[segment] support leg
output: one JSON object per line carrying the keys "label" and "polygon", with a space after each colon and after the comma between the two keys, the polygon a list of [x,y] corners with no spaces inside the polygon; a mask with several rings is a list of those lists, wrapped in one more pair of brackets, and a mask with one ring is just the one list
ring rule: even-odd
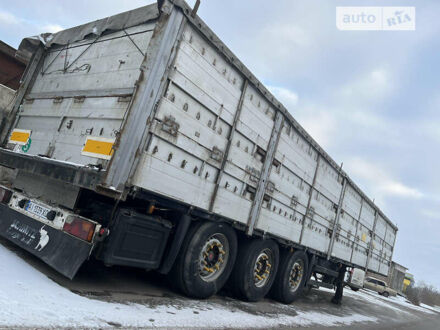
{"label": "support leg", "polygon": [[336,288],[337,286],[335,294],[331,301],[333,303],[338,305],[341,304],[342,300],[343,293],[344,279],[346,270],[346,266],[344,265],[340,265],[338,278],[337,279]]}

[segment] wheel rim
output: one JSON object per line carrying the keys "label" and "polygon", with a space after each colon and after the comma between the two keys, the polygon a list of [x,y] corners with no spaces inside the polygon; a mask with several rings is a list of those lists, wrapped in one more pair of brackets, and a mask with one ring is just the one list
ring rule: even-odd
{"label": "wheel rim", "polygon": [[301,260],[296,260],[291,269],[289,276],[289,288],[291,292],[293,292],[297,291],[300,286],[304,273],[304,262]]}
{"label": "wheel rim", "polygon": [[202,280],[207,282],[211,282],[217,279],[223,272],[227,264],[229,256],[229,244],[227,239],[225,235],[217,233],[208,238],[202,248],[199,258],[199,274]]}
{"label": "wheel rim", "polygon": [[254,283],[256,287],[261,287],[265,286],[268,281],[270,277],[273,263],[273,252],[269,249],[264,249],[258,256],[255,263],[254,268]]}

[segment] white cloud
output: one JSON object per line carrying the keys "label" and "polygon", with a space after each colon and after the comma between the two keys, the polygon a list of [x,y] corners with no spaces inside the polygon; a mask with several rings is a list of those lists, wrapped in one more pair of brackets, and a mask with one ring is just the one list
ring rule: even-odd
{"label": "white cloud", "polygon": [[4,11],[0,11],[0,24],[8,25],[12,25],[20,23],[20,19],[8,12]]}
{"label": "white cloud", "polygon": [[349,175],[354,176],[365,182],[369,187],[365,187],[370,191],[372,196],[375,197],[383,202],[386,197],[415,198],[418,199],[424,197],[423,193],[417,189],[409,186],[395,179],[384,170],[378,166],[360,158],[352,158],[347,161],[345,166]]}
{"label": "white cloud", "polygon": [[284,106],[290,110],[292,110],[297,104],[299,99],[298,94],[286,88],[273,86],[267,86],[270,92],[274,94]]}
{"label": "white cloud", "polygon": [[374,103],[390,94],[392,87],[395,83],[391,80],[390,73],[384,69],[376,68],[359,77],[355,77],[341,88],[339,98],[341,96],[352,103],[361,104],[364,102],[372,102]]}
{"label": "white cloud", "polygon": [[40,31],[44,32],[55,33],[60,31],[64,29],[62,26],[55,24],[46,24],[48,25],[44,25],[39,28]]}
{"label": "white cloud", "polygon": [[331,111],[319,109],[314,106],[309,105],[305,106],[298,106],[299,100],[298,94],[286,88],[280,87],[268,86],[268,88],[274,95],[289,111],[294,117],[321,146],[327,147],[331,142],[336,129],[337,123]]}
{"label": "white cloud", "polygon": [[436,220],[440,220],[440,210],[434,210],[426,209],[421,211],[422,215],[428,218]]}

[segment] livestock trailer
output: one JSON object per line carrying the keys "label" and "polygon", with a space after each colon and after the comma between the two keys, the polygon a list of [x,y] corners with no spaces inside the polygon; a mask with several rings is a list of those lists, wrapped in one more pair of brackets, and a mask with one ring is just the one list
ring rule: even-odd
{"label": "livestock trailer", "polygon": [[169,274],[178,289],[190,296],[203,298],[214,294],[226,284],[239,297],[252,301],[260,299],[270,292],[279,301],[292,302],[307,286],[320,285],[333,288],[342,269],[355,267],[386,275],[391,263],[397,228],[304,129],[289,112],[208,27],[183,0],[167,0],[52,34],[23,40],[19,52],[32,56],[1,137],[0,166],[14,170],[13,178],[5,181],[0,190],[0,234],[43,260],[65,276],[73,278],[84,261],[91,257],[101,260],[106,264],[137,267]]}

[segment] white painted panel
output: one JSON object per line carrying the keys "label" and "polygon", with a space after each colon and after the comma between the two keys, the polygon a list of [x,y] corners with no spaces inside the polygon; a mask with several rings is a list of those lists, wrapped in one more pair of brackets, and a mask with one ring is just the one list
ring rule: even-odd
{"label": "white painted panel", "polygon": [[143,154],[141,160],[140,169],[136,173],[133,180],[134,184],[140,187],[181,201],[192,205],[206,209],[209,207],[209,200],[214,188],[214,181],[217,174],[218,170],[207,164],[203,164],[203,162],[190,154],[159,138],[154,137],[150,145],[149,152]]}
{"label": "white painted panel", "polygon": [[374,225],[375,212],[373,208],[368,203],[364,201],[362,208],[360,222],[369,229],[372,230]]}
{"label": "white painted panel", "polygon": [[327,229],[323,226],[319,224],[315,223],[311,223],[309,219],[308,219],[305,226],[304,231],[302,242],[303,245],[310,247],[318,251],[322,252],[327,253],[329,245],[330,239],[327,233]]}
{"label": "white painted panel", "polygon": [[[143,56],[124,32],[120,31],[101,37],[95,44],[93,38],[71,44],[67,50],[57,49],[52,49],[45,59],[43,67],[35,82],[31,91],[32,93],[74,91],[123,88],[132,87],[139,76]],[[154,22],[127,29],[127,33],[133,34],[131,37],[141,50],[145,52],[151,39]]]}
{"label": "white painted panel", "polygon": [[347,184],[343,203],[343,207],[344,211],[351,215],[353,218],[357,219],[359,218],[359,214],[361,207],[361,201],[362,199],[360,195],[352,188],[350,184]]}
{"label": "white painted panel", "polygon": [[270,208],[262,208],[259,220],[256,227],[264,232],[268,232],[273,233],[278,236],[292,241],[298,243],[300,238],[301,228],[302,227],[300,223],[302,216],[290,208],[277,202],[273,202],[270,206]]}
{"label": "white painted panel", "polygon": [[90,164],[96,164],[100,162],[97,158],[83,156],[81,152],[87,136],[96,136],[104,138],[115,138],[120,128],[129,102],[119,102],[117,97],[97,97],[95,98],[86,98],[79,102],[72,98],[63,99],[62,102],[56,102],[52,99],[36,99],[31,102],[24,102],[17,125],[18,128],[25,128],[32,131],[30,148],[27,153],[33,155],[47,155],[54,159],[85,165]]}
{"label": "white painted panel", "polygon": [[366,266],[367,258],[367,249],[358,245],[358,246],[355,245],[353,253],[352,262],[353,263],[361,267],[365,267]]}

